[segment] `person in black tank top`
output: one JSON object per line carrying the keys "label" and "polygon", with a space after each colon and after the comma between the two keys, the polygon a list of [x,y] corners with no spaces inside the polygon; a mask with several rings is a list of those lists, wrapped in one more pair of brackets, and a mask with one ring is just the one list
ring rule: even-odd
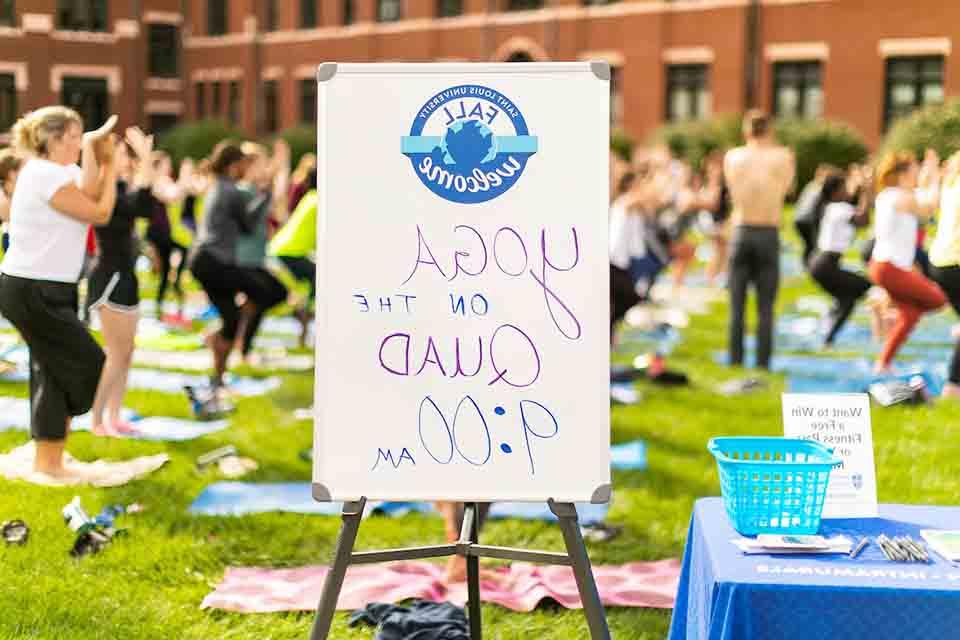
{"label": "person in black tank top", "polygon": [[[96,435],[114,435],[134,432],[134,428],[120,418],[134,349],[134,343],[139,316],[139,285],[135,270],[139,244],[134,228],[136,218],[149,218],[158,202],[151,192],[153,173],[150,158],[154,139],[136,128],[127,131],[127,140],[135,158],[129,157],[126,145],[119,145],[115,156],[118,173],[117,198],[112,217],[107,224],[94,227],[100,252],[89,279],[88,298],[91,312],[97,312],[101,323],[106,361],[92,409],[93,431]],[[134,181],[134,163],[140,168]]]}

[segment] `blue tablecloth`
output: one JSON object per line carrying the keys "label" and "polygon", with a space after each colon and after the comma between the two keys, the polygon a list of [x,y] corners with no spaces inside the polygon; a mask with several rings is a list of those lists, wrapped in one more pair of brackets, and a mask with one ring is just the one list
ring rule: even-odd
{"label": "blue tablecloth", "polygon": [[921,529],[960,529],[960,508],[882,505],[879,519],[823,520],[821,535],[843,534],[856,540],[868,535],[872,542],[854,561],[844,556],[793,556],[743,555],[730,541],[741,536],[731,528],[719,497],[699,500],[694,507],[683,563],[681,579],[670,631],[669,640],[936,640],[960,637],[960,570],[938,557],[930,565],[887,562],[872,540],[877,534],[918,536]]}

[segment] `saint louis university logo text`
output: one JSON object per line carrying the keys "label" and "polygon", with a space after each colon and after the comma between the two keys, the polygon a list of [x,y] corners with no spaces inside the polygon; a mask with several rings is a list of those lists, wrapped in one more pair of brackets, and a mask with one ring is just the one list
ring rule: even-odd
{"label": "saint louis university logo text", "polygon": [[409,135],[402,138],[401,151],[410,158],[415,172],[426,187],[442,198],[459,203],[482,203],[502,195],[520,179],[529,158],[537,151],[537,137],[530,135],[525,120],[516,105],[500,92],[483,86],[467,84],[452,87],[436,94],[425,103],[416,116]]}

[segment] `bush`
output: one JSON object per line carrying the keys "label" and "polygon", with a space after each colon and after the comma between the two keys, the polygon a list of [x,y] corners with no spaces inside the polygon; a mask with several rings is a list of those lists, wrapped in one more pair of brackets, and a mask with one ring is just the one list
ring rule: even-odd
{"label": "bush", "polygon": [[630,162],[635,144],[634,140],[625,132],[620,130],[615,130],[611,132],[610,149],[622,160],[626,162]]}
{"label": "bush", "polygon": [[286,141],[291,150],[291,170],[295,168],[299,162],[301,157],[307,153],[316,153],[317,145],[317,135],[315,126],[305,124],[286,129],[270,139],[270,141],[278,137]]}
{"label": "bush", "polygon": [[800,190],[812,179],[818,165],[825,163],[844,169],[852,163],[862,162],[867,156],[868,150],[860,135],[853,129],[843,124],[824,120],[785,120],[777,122],[776,129],[778,141],[793,150],[796,154],[797,172],[796,184]]}
{"label": "bush", "polygon": [[[823,120],[783,120],[776,123],[776,134],[779,142],[793,149],[797,158],[797,184],[802,187],[812,178],[817,166],[822,163],[829,163],[842,167],[861,161],[867,156],[867,148],[859,134],[846,125]],[[685,159],[694,167],[699,167],[704,157],[714,150],[730,148],[742,144],[741,116],[724,115],[708,120],[686,122],[667,125],[656,131],[653,137],[654,142],[667,144],[675,156]]]}
{"label": "bush", "polygon": [[699,167],[705,157],[715,150],[731,148],[743,143],[739,116],[724,115],[707,120],[700,120],[668,124],[657,130],[653,136],[653,142],[667,145],[675,156],[684,159],[694,167]]}
{"label": "bush", "polygon": [[925,150],[929,148],[935,149],[944,159],[960,149],[960,99],[954,99],[942,105],[924,108],[898,121],[888,133],[882,145],[882,151],[911,151],[921,159]]}
{"label": "bush", "polygon": [[195,160],[199,160],[208,156],[216,144],[225,139],[234,139],[242,142],[247,136],[243,131],[234,128],[224,121],[218,120],[204,120],[178,125],[165,132],[157,147],[167,152],[171,157],[176,167],[185,158],[189,157]]}

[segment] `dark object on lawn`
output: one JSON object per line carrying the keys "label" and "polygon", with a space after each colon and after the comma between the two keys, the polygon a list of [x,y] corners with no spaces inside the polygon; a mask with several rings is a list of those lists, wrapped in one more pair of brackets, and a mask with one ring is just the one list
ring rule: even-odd
{"label": "dark object on lawn", "polygon": [[313,462],[313,448],[308,448],[303,450],[299,454],[299,458],[307,462]]}
{"label": "dark object on lawn", "polygon": [[218,448],[202,455],[197,458],[196,463],[197,468],[201,470],[215,463],[224,458],[238,455],[238,449],[233,445],[226,445],[226,446]]}
{"label": "dark object on lawn", "polygon": [[201,421],[212,421],[223,417],[233,412],[236,408],[232,402],[222,398],[217,394],[216,389],[213,389],[202,392],[190,385],[185,385],[184,390],[188,398],[195,418]]}
{"label": "dark object on lawn", "polygon": [[76,497],[61,510],[65,521],[69,528],[76,532],[77,537],[70,552],[71,556],[77,558],[97,553],[107,546],[114,537],[122,536],[127,532],[123,529],[116,529],[112,526],[117,515],[128,512],[128,508],[120,506],[108,506],[95,518],[91,518],[80,504],[80,497]]}
{"label": "dark object on lawn", "polygon": [[0,532],[8,545],[14,545],[12,544],[22,545],[26,544],[29,536],[29,528],[23,520],[15,519],[3,523],[0,527]]}
{"label": "dark object on lawn", "polygon": [[348,625],[353,627],[362,623],[377,627],[376,640],[470,640],[466,614],[463,609],[450,603],[438,603],[416,600],[407,606],[379,603],[370,603],[364,608],[351,613]]}
{"label": "dark object on lawn", "polygon": [[585,540],[592,542],[606,542],[615,538],[621,534],[623,530],[623,526],[619,525],[611,525],[604,523],[597,523],[581,526],[581,533]]}
{"label": "dark object on lawn", "polygon": [[644,377],[647,374],[645,370],[638,369],[632,366],[614,365],[611,369],[610,377],[611,383],[621,383],[632,382]]}
{"label": "dark object on lawn", "polygon": [[611,383],[630,382],[643,379],[659,385],[668,386],[689,385],[689,380],[687,375],[681,372],[666,369],[666,361],[663,355],[655,353],[639,356],[635,358],[632,366],[618,366],[611,368]]}
{"label": "dark object on lawn", "polygon": [[881,406],[887,407],[899,404],[925,404],[928,400],[926,384],[921,376],[915,376],[908,381],[894,380],[874,383],[869,386],[869,394]]}
{"label": "dark object on lawn", "polygon": [[767,388],[767,384],[764,380],[756,378],[746,378],[744,379],[732,380],[722,384],[717,387],[717,392],[726,396],[731,396],[742,395]]}
{"label": "dark object on lawn", "polygon": [[71,556],[77,558],[98,553],[110,543],[111,537],[106,532],[102,532],[91,526],[78,532],[78,536],[70,552]]}

